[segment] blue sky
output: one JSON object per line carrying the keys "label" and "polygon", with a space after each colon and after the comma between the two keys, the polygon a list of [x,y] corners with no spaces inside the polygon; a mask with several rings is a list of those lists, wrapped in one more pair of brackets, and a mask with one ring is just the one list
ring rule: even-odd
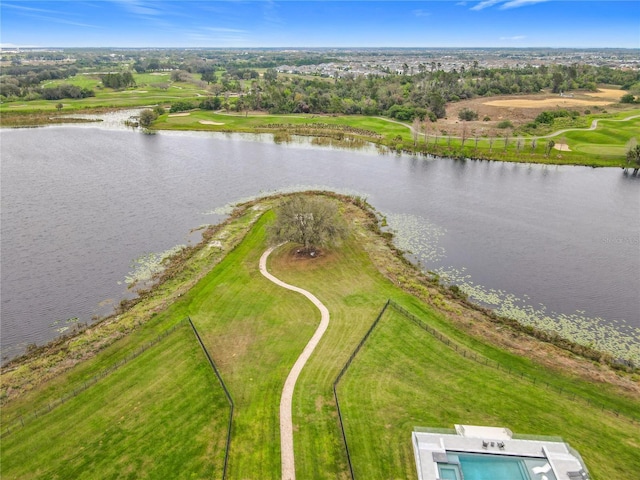
{"label": "blue sky", "polygon": [[0,0],[0,41],[3,47],[24,46],[95,47],[429,47],[607,47],[640,48],[640,0],[611,1],[501,0],[467,1],[451,0],[429,1],[240,1],[86,0],[46,1]]}

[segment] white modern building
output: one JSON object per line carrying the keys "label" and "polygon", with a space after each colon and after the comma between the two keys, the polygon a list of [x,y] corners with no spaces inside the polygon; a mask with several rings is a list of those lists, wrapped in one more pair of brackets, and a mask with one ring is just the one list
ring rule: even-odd
{"label": "white modern building", "polygon": [[461,425],[455,425],[455,430],[416,428],[412,435],[416,463],[419,480],[589,480],[589,474],[579,454],[560,438],[515,435],[507,428]]}

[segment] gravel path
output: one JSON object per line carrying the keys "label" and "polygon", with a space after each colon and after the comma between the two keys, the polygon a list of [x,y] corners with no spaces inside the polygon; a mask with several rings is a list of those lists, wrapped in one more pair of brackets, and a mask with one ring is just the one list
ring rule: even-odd
{"label": "gravel path", "polygon": [[283,282],[268,272],[266,266],[267,258],[276,247],[270,247],[260,258],[259,267],[260,271],[267,279],[284,288],[300,293],[309,299],[321,311],[321,321],[316,331],[295,363],[286,380],[283,388],[280,405],[281,462],[283,480],[295,480],[295,464],[293,438],[292,407],[292,398],[296,382],[301,371],[325,332],[329,324],[329,311],[312,293],[300,288]]}

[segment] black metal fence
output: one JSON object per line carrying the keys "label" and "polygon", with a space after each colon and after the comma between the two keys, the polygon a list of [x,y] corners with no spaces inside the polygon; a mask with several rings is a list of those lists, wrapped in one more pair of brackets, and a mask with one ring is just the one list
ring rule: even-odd
{"label": "black metal fence", "polygon": [[30,422],[50,412],[57,407],[63,404],[84,391],[126,364],[139,356],[150,348],[157,344],[177,329],[185,324],[188,318],[185,318],[160,334],[152,340],[135,351],[99,373],[86,380],[69,392],[56,399],[49,402],[44,406],[38,409],[22,414],[10,421],[8,425],[4,425],[0,438],[4,438],[11,433],[23,427]]}
{"label": "black metal fence", "polygon": [[337,394],[337,385],[344,374],[351,364],[357,354],[379,322],[386,310],[390,304],[390,300],[388,300],[366,333],[360,341],[348,359],[336,378],[333,384],[333,392],[338,414],[338,417],[340,426],[351,478],[354,479],[354,473],[344,426],[343,418]]}
{"label": "black metal fence", "polygon": [[218,379],[224,391],[230,407],[230,412],[227,433],[222,479],[225,480],[227,475],[229,454],[232,435],[232,428],[234,409],[234,403],[228,389],[225,384],[219,371],[216,365],[205,346],[197,330],[189,316],[188,321],[210,365]]}
{"label": "black metal fence", "polygon": [[619,412],[592,401],[590,399],[579,396],[569,390],[540,380],[521,371],[514,370],[486,357],[482,356],[454,341],[426,323],[418,317],[392,300],[388,300],[371,326],[353,351],[333,383],[333,393],[336,404],[341,431],[351,478],[355,480],[354,472],[343,420],[343,415],[341,410],[337,393],[337,385],[350,366],[360,350],[382,318],[389,306],[430,334],[438,340],[454,350],[459,354],[482,365],[495,368],[500,371],[521,379],[529,380],[532,384],[548,388],[573,400],[585,402],[589,405],[623,418],[635,424],[640,424],[640,418],[627,415],[623,415]]}
{"label": "black metal fence", "polygon": [[485,366],[491,367],[515,377],[530,381],[532,384],[544,387],[557,393],[569,398],[573,401],[581,401],[590,406],[598,408],[602,411],[611,413],[617,417],[621,417],[635,424],[640,424],[640,417],[636,417],[628,415],[622,414],[618,411],[607,407],[588,398],[580,396],[568,389],[564,387],[548,383],[524,372],[507,367],[496,361],[483,356],[472,350],[465,348],[460,344],[455,342],[437,330],[427,324],[422,320],[392,300],[390,300],[389,305],[404,316],[429,333],[435,338],[456,351],[457,353],[478,363]]}

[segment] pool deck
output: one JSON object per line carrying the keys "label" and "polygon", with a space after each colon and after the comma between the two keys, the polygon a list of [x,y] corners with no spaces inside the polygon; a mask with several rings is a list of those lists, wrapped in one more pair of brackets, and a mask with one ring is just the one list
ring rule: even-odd
{"label": "pool deck", "polygon": [[[570,452],[568,444],[561,441],[547,440],[536,440],[514,439],[511,432],[507,429],[491,427],[481,427],[456,425],[456,433],[436,433],[413,431],[412,437],[419,480],[439,480],[439,476],[437,463],[446,461],[446,452],[458,452],[539,458],[542,465],[550,464],[550,471],[545,477],[552,480],[551,471],[557,480],[574,480],[580,478],[587,480],[588,476],[575,476],[585,468],[580,459]],[[530,472],[531,480],[544,480],[545,473],[534,474]]]}

